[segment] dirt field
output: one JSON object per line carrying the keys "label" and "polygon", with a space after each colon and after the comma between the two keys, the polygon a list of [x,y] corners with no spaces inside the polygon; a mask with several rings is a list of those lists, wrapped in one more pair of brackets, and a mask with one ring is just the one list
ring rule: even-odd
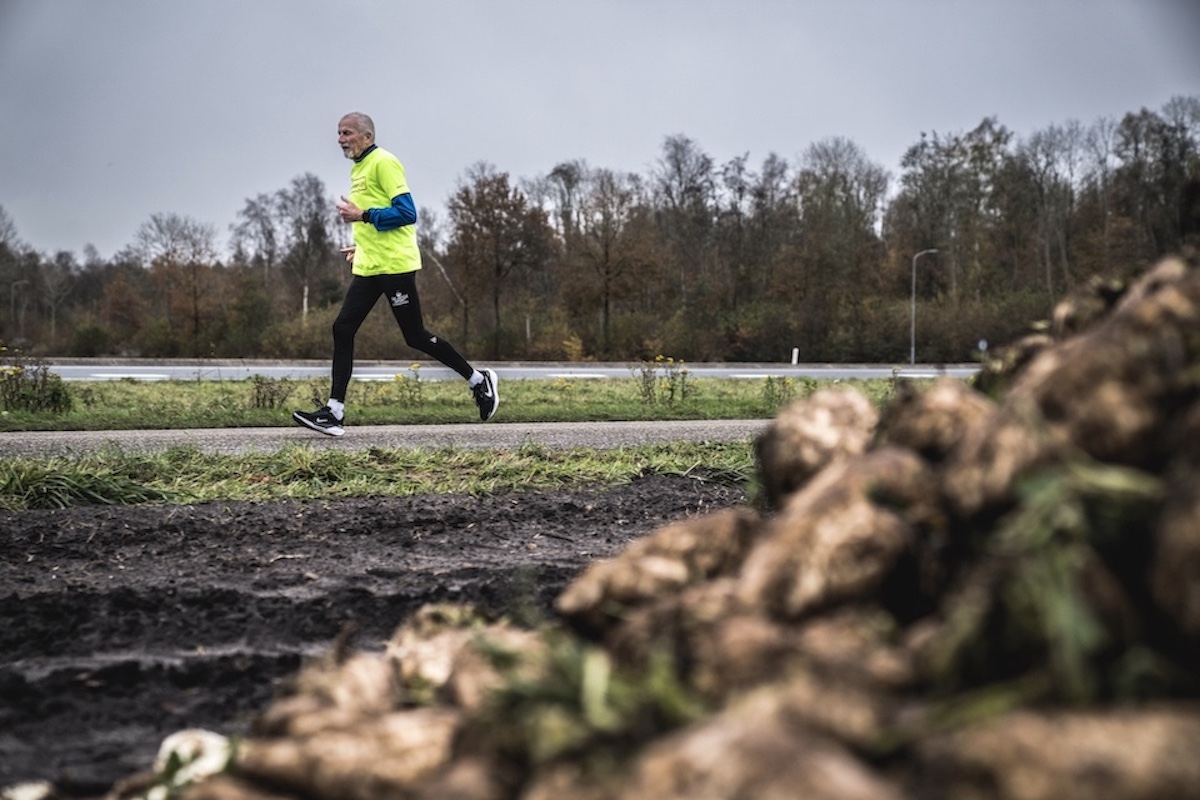
{"label": "dirt field", "polygon": [[482,499],[445,495],[318,503],[224,504],[178,507],[93,508],[0,514],[0,785],[35,779],[51,780],[71,796],[98,796],[117,779],[149,766],[163,736],[182,728],[200,727],[238,734],[307,656],[324,653],[340,633],[355,629],[354,648],[378,650],[403,617],[423,604],[442,601],[468,602],[530,620],[548,612],[550,601],[589,561],[609,555],[667,521],[737,504],[745,499],[739,488],[659,475],[617,489],[571,492],[533,492]]}

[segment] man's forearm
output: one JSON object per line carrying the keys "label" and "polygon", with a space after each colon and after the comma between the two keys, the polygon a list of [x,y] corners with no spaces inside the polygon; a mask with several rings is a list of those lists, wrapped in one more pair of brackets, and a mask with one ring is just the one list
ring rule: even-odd
{"label": "man's forearm", "polygon": [[413,224],[417,221],[417,213],[411,193],[406,193],[393,198],[391,206],[384,208],[374,208],[364,210],[364,222],[374,225],[377,230],[385,231]]}

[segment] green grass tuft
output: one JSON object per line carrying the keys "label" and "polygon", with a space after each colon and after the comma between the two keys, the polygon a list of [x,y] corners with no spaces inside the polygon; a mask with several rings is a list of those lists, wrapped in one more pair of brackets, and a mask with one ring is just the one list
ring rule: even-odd
{"label": "green grass tuft", "polygon": [[0,509],[13,510],[63,507],[86,504],[189,503],[229,500],[233,501],[306,500],[371,496],[407,496],[429,492],[479,495],[539,489],[618,485],[647,474],[683,475],[748,488],[755,477],[751,440],[729,443],[670,443],[600,451],[589,449],[548,449],[529,444],[511,451],[449,448],[425,449],[372,448],[361,451],[318,449],[302,444],[238,455],[210,454],[193,447],[176,447],[158,453],[128,452],[113,447],[79,458],[49,457],[17,457],[0,463]]}

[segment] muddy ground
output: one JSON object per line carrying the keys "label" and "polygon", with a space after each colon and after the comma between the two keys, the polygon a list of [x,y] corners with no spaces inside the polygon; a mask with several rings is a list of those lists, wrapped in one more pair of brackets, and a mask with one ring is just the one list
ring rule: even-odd
{"label": "muddy ground", "polygon": [[355,649],[378,650],[405,616],[425,603],[468,602],[531,622],[549,615],[552,598],[592,560],[608,556],[667,521],[745,502],[743,489],[681,477],[648,476],[623,487],[585,491],[540,491],[483,498],[444,495],[312,503],[221,503],[190,506],[98,507],[0,514],[0,787],[35,779],[54,781],[65,795],[98,797],[116,780],[149,766],[163,737],[182,728],[201,727],[227,734],[239,734],[307,657],[327,652],[336,638],[353,630]]}

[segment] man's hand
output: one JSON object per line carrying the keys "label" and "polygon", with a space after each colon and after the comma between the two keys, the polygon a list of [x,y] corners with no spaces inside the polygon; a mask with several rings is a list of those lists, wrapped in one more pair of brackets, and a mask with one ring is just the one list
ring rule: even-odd
{"label": "man's hand", "polygon": [[346,196],[341,196],[341,202],[336,204],[336,208],[344,222],[358,222],[363,220],[363,210],[353,203],[349,201]]}
{"label": "man's hand", "polygon": [[348,247],[339,248],[339,252],[345,255],[346,261],[349,263],[353,263],[354,255],[356,250],[356,246],[348,246]]}

